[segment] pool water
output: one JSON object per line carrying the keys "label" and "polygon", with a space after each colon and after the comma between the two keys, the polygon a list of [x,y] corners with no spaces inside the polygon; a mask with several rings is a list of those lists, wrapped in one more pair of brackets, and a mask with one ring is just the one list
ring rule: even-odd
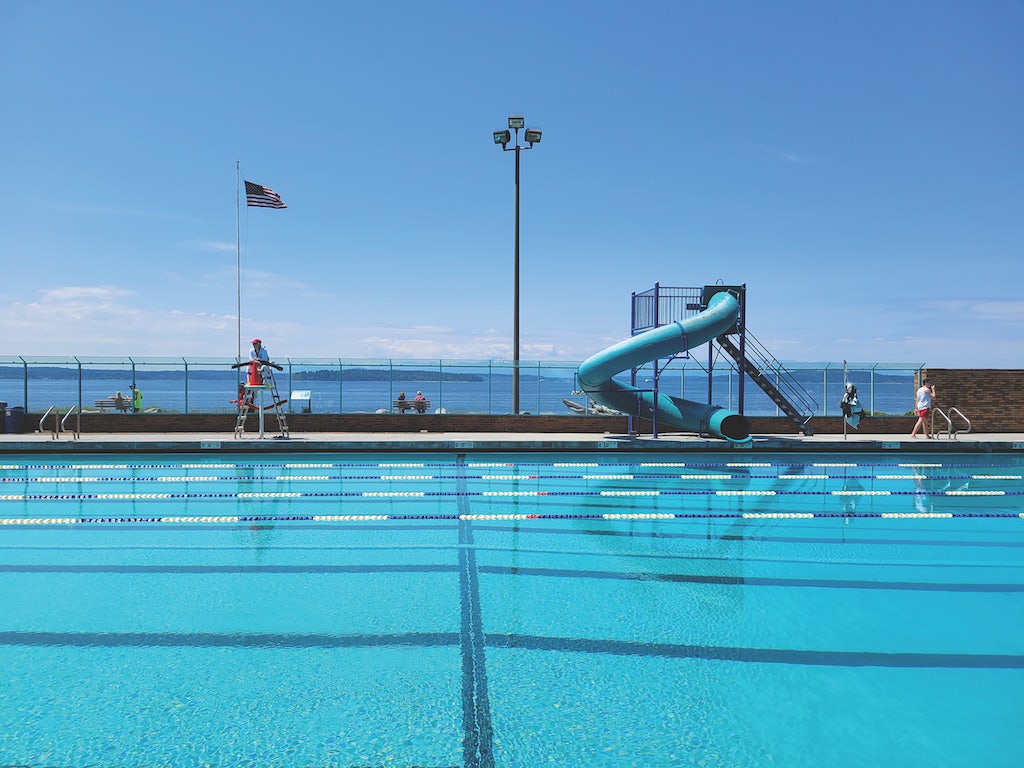
{"label": "pool water", "polygon": [[344,454],[41,456],[4,461],[0,488],[0,765],[59,766],[762,766],[1017,766],[1024,758],[1024,456],[921,455],[699,454],[603,454]]}

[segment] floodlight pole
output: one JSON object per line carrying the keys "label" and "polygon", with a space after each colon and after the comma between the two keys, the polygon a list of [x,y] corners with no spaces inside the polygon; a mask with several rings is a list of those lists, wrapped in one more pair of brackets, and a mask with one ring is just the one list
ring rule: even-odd
{"label": "floodlight pole", "polygon": [[515,159],[515,205],[514,228],[514,270],[513,347],[513,412],[517,416],[520,412],[520,264],[520,146],[518,142],[518,128],[516,134]]}
{"label": "floodlight pole", "polygon": [[532,149],[534,144],[541,140],[541,131],[536,129],[525,129],[525,138],[529,146],[524,147],[519,144],[518,137],[519,130],[526,127],[524,119],[521,115],[511,115],[508,119],[508,128],[514,130],[515,142],[513,147],[507,146],[511,138],[508,130],[494,132],[493,136],[496,144],[501,144],[503,151],[515,151],[515,204],[514,227],[513,322],[513,378],[512,409],[514,414],[520,414],[519,398],[520,394],[520,151]]}

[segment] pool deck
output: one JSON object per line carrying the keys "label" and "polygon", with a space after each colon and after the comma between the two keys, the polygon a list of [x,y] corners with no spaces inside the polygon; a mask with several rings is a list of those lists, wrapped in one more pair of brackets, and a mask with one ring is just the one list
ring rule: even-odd
{"label": "pool deck", "polygon": [[845,435],[755,435],[749,443],[739,444],[687,434],[663,433],[658,436],[599,433],[457,433],[450,432],[338,433],[294,433],[285,440],[268,431],[262,439],[257,432],[246,432],[241,438],[229,433],[84,433],[77,437],[66,431],[55,438],[51,433],[0,434],[1,454],[168,452],[410,452],[433,451],[544,451],[589,452],[611,451],[734,452],[784,451],[833,453],[844,452],[1024,452],[1024,433],[969,433],[950,438],[944,434],[932,439],[912,438],[908,435],[860,434],[852,432]]}

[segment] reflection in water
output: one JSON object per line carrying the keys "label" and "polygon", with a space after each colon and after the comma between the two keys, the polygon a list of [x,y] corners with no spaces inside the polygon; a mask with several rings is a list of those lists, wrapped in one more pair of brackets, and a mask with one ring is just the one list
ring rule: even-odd
{"label": "reflection in water", "polygon": [[844,493],[841,497],[841,508],[844,513],[852,515],[856,515],[858,503],[861,499],[865,488],[863,484],[857,476],[847,477],[847,470],[844,470],[844,474],[843,489]]}

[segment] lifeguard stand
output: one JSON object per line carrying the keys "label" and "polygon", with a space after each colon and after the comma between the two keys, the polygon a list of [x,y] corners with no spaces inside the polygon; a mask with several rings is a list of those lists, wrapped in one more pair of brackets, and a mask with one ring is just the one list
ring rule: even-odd
{"label": "lifeguard stand", "polygon": [[[239,439],[244,432],[248,416],[253,411],[258,413],[259,435],[261,439],[265,437],[265,410],[272,409],[276,415],[281,438],[289,438],[289,433],[286,417],[281,407],[289,401],[281,398],[271,366],[254,362],[246,363],[247,378],[240,386],[237,418],[234,436]],[[265,404],[265,398],[269,393],[271,400],[270,404]]]}

